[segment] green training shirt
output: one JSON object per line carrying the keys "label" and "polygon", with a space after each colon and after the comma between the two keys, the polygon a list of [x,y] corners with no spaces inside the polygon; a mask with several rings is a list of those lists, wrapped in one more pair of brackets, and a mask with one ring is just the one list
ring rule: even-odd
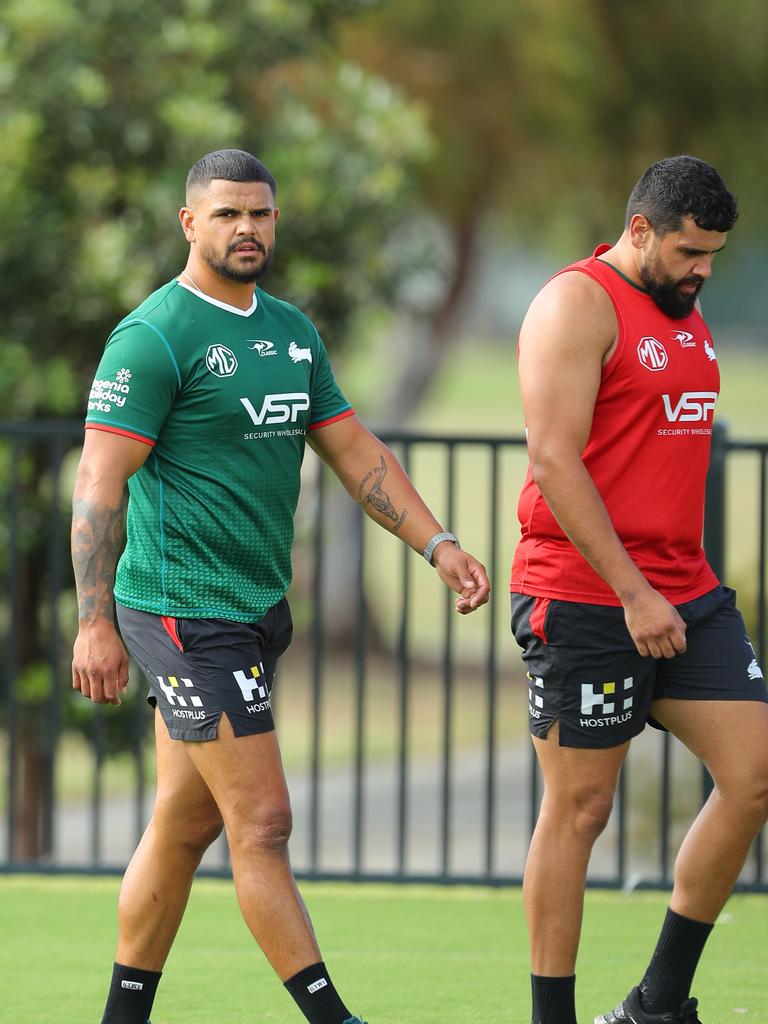
{"label": "green training shirt", "polygon": [[158,290],[118,324],[108,340],[89,396],[86,426],[136,437],[153,447],[147,461],[130,479],[126,547],[117,567],[115,598],[123,605],[153,613],[181,617],[214,617],[253,622],[284,596],[290,582],[293,527],[306,432],[354,413],[333,378],[324,346],[312,322],[300,310],[257,289],[251,309],[244,312],[173,281]]}

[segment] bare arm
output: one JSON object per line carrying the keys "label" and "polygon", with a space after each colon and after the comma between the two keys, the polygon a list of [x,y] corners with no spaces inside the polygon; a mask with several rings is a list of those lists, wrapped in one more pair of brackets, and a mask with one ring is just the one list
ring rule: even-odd
{"label": "bare arm", "polygon": [[79,608],[79,631],[74,645],[72,671],[73,687],[97,703],[120,703],[119,693],[126,689],[128,678],[128,658],[114,625],[113,592],[116,565],[124,538],[126,481],[144,462],[151,449],[142,442],[106,431],[90,429],[85,432],[84,446],[73,493],[72,556]]}
{"label": "bare arm", "polygon": [[[401,539],[421,555],[429,539],[444,530],[425,504],[392,452],[353,415],[310,433],[308,439],[311,446],[337,475],[346,489],[370,518]],[[433,555],[433,562],[443,582],[460,595],[455,604],[462,615],[489,601],[490,587],[485,568],[477,560],[447,540],[437,545]]]}
{"label": "bare arm", "polygon": [[558,523],[577,549],[614,591],[624,607],[627,626],[641,655],[672,657],[685,649],[685,625],[673,606],[647,582],[619,539],[601,497],[580,457],[589,438],[602,367],[614,349],[617,327],[614,309],[604,290],[584,275],[575,272],[555,278],[538,295],[525,318],[520,337],[520,380],[528,434],[528,446],[532,474]]}

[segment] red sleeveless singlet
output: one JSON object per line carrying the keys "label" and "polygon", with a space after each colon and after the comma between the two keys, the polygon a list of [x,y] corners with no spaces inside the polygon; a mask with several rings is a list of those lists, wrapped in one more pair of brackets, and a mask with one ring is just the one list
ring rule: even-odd
{"label": "red sleeveless singlet", "polygon": [[[717,586],[718,580],[706,560],[702,547],[705,483],[709,460],[713,415],[719,389],[719,370],[707,325],[696,309],[684,319],[671,319],[659,309],[648,293],[598,257],[611,247],[602,244],[592,256],[562,270],[583,272],[603,286],[612,300],[618,323],[617,348],[603,368],[590,435],[581,457],[604,502],[618,536],[647,581],[673,604],[691,600]],[[561,530],[528,469],[517,508],[522,536],[514,556],[510,589],[516,593],[606,605],[621,604],[612,589],[590,566]]]}

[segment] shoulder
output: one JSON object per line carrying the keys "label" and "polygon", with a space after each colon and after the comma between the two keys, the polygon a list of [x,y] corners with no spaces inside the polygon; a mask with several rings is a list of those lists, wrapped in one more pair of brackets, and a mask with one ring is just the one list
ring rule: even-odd
{"label": "shoulder", "polygon": [[588,348],[605,355],[615,342],[618,324],[613,301],[603,286],[588,274],[578,270],[566,270],[549,280],[534,298],[523,322],[520,335],[521,350],[535,339],[537,347],[543,342],[568,347]]}

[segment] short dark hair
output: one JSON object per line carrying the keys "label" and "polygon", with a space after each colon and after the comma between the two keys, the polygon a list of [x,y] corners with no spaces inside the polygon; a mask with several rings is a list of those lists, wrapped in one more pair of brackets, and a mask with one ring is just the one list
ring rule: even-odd
{"label": "short dark hair", "polygon": [[188,174],[186,181],[187,195],[196,188],[205,188],[214,179],[239,182],[263,182],[269,185],[274,197],[277,190],[276,180],[268,169],[257,158],[245,151],[234,149],[223,149],[206,154],[193,165]]}
{"label": "short dark hair", "polygon": [[658,236],[679,230],[684,216],[691,216],[698,227],[712,231],[727,232],[732,228],[738,216],[736,200],[716,170],[704,161],[688,155],[681,155],[660,160],[650,166],[636,184],[629,198],[625,223],[627,228],[632,216],[639,214],[645,216]]}

